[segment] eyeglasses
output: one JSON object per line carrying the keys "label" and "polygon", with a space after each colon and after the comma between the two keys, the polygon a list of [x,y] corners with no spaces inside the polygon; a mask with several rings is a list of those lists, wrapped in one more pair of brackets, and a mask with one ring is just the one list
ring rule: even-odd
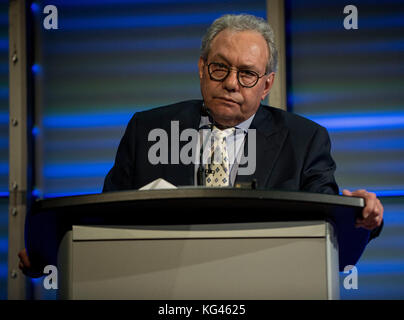
{"label": "eyeglasses", "polygon": [[221,63],[213,62],[208,65],[208,72],[211,80],[223,82],[227,78],[231,70],[233,69],[237,71],[237,78],[239,83],[242,87],[249,88],[253,87],[257,84],[258,80],[268,74],[266,73],[260,76],[257,72],[251,70],[245,69],[240,70],[236,68],[227,66],[227,65]]}

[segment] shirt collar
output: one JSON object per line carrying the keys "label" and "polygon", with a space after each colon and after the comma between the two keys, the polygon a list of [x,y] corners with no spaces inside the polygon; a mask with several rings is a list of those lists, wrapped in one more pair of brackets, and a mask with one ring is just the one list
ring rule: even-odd
{"label": "shirt collar", "polygon": [[[255,114],[254,113],[251,117],[235,126],[235,129],[240,129],[244,131],[246,133],[248,130],[254,118]],[[201,118],[199,126],[199,130],[202,129],[207,129],[211,127],[212,125],[212,123],[208,116],[201,116]]]}

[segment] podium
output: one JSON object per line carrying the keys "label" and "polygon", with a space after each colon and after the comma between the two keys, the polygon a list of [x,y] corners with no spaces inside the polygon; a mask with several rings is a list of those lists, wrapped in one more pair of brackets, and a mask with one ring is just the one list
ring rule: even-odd
{"label": "podium", "polygon": [[355,265],[369,240],[369,231],[353,227],[356,217],[360,215],[365,203],[362,198],[336,196],[310,193],[269,190],[194,188],[170,190],[127,191],[41,200],[35,204],[33,212],[27,217],[26,228],[27,249],[31,260],[37,265],[56,265],[58,269],[58,297],[62,299],[151,299],[156,300],[223,299],[339,299],[339,271],[348,265]]}

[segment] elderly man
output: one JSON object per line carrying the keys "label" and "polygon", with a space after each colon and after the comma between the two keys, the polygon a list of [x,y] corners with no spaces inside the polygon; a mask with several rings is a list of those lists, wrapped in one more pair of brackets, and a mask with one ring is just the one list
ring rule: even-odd
{"label": "elderly man", "polygon": [[[202,41],[201,55],[198,62],[200,83],[203,100],[187,101],[143,112],[136,113],[130,121],[118,149],[114,165],[105,179],[103,192],[120,190],[137,189],[160,177],[178,186],[199,185],[218,187],[228,187],[240,182],[257,181],[258,188],[266,188],[334,194],[338,194],[339,190],[334,178],[335,164],[330,154],[330,141],[326,129],[311,121],[296,115],[261,104],[268,94],[273,84],[277,62],[277,54],[273,39],[273,33],[268,23],[263,19],[248,15],[226,15],[213,22]],[[150,133],[157,129],[170,133],[169,143],[161,146],[159,152],[174,153],[173,146],[184,147],[185,143],[181,138],[176,142],[180,133],[191,129],[199,133],[207,128],[212,130],[213,141],[212,150],[219,153],[221,161],[214,163],[207,168],[197,161],[184,163],[175,157],[166,157],[172,161],[156,163],[150,159],[150,153],[157,139],[150,139]],[[371,237],[377,236],[381,230],[383,218],[383,206],[373,193],[362,190],[352,192],[344,190],[343,195],[365,197],[366,203],[362,218],[357,220],[357,226],[371,230]],[[253,159],[255,164],[253,172],[242,173],[241,156],[249,144],[254,144],[254,155],[249,154],[249,159]],[[25,250],[19,254],[21,259],[20,267],[24,270],[30,265]],[[205,152],[201,148],[193,159],[199,159],[201,153]],[[174,135],[173,123],[177,125]],[[246,139],[252,135],[255,139]]]}
{"label": "elderly man", "polygon": [[[137,189],[158,178],[163,178],[176,185],[207,185],[204,181],[199,183],[196,174],[199,164],[172,163],[157,165],[150,163],[148,155],[151,146],[147,135],[155,128],[161,128],[170,133],[170,123],[178,121],[180,131],[190,128],[199,130],[213,124],[215,128],[223,131],[233,127],[245,132],[241,139],[246,140],[247,129],[256,129],[256,171],[250,175],[241,175],[237,173],[238,166],[237,155],[241,150],[240,144],[228,166],[228,181],[227,185],[231,186],[238,182],[257,180],[259,188],[269,188],[334,194],[338,194],[338,187],[334,178],[335,164],[330,154],[330,141],[326,130],[313,122],[293,114],[260,104],[270,92],[274,80],[277,62],[277,56],[272,29],[265,20],[249,15],[225,15],[213,22],[202,41],[201,54],[198,64],[201,90],[203,101],[187,101],[149,111],[137,113],[131,120],[119,147],[114,166],[106,177],[103,191]],[[357,226],[372,230],[381,226],[383,218],[383,206],[373,193],[362,190],[351,192],[344,189],[343,194],[347,196],[360,196],[366,198],[366,206],[363,212],[363,218],[357,221]]]}

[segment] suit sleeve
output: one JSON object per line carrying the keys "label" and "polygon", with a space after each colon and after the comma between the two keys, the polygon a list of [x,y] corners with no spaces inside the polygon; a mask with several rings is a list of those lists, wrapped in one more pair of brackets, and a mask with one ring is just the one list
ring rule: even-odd
{"label": "suit sleeve", "polygon": [[[306,155],[305,163],[302,180],[303,182],[302,190],[312,192],[332,194],[339,194],[339,189],[335,179],[334,174],[336,167],[335,163],[331,155],[331,142],[328,133],[325,128],[319,126],[311,141],[310,146]],[[374,238],[378,237],[383,227],[384,221],[382,221],[382,225],[370,232],[369,241]]]}
{"label": "suit sleeve", "polygon": [[120,142],[117,152],[114,165],[107,175],[104,181],[103,192],[104,192],[133,189],[133,177],[135,162],[136,136],[136,125],[137,119],[135,114],[130,121]]}
{"label": "suit sleeve", "polygon": [[327,130],[319,125],[313,135],[306,153],[301,178],[301,190],[310,192],[330,194],[339,194],[339,189],[334,176],[336,165],[331,155],[331,142]]}

